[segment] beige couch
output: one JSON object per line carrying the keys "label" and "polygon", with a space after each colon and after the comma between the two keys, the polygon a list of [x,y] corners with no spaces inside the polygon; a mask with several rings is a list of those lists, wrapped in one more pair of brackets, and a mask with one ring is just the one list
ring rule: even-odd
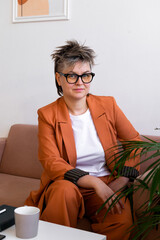
{"label": "beige couch", "polygon": [[[38,160],[37,153],[38,147],[37,134],[37,130],[38,130],[36,125],[32,125],[16,124],[11,127],[9,134],[7,138],[0,138],[0,204],[6,204],[14,206],[19,206],[23,205],[25,200],[29,194],[31,190],[35,190],[39,188],[40,181],[40,177],[42,172],[42,166]],[[138,208],[140,201],[143,202],[146,197],[145,193],[140,197],[137,192],[134,197],[135,206],[134,207],[138,218],[139,213]],[[84,219],[78,221],[78,228],[87,230],[91,230],[89,222],[86,218],[82,218]],[[141,174],[142,174],[150,162],[141,165]],[[150,136],[150,138],[160,141],[160,137]],[[151,160],[154,161],[154,159]]]}

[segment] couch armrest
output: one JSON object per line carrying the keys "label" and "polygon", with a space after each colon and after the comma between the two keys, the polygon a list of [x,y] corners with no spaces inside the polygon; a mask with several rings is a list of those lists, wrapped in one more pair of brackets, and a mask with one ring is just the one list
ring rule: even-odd
{"label": "couch armrest", "polygon": [[7,138],[0,138],[0,163],[2,158],[2,157],[5,146]]}
{"label": "couch armrest", "polygon": [[[155,151],[151,151],[153,152],[148,152],[148,153],[141,156],[141,162],[142,162],[140,166],[140,175],[144,173],[149,166],[150,165],[156,160],[160,157],[155,157],[148,160],[144,162],[143,161],[153,154]],[[146,137],[154,141],[159,142],[160,142],[160,136],[149,135],[145,135]],[[142,136],[141,135],[141,140],[143,141],[148,141],[146,142],[150,141],[148,140]]]}

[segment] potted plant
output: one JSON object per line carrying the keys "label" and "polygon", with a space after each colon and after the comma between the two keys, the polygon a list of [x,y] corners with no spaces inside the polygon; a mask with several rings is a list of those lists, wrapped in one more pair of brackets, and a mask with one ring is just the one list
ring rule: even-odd
{"label": "potted plant", "polygon": [[[144,173],[142,178],[140,177],[136,178],[136,180],[131,183],[129,187],[123,189],[119,189],[117,192],[113,193],[116,194],[116,197],[109,209],[106,212],[105,217],[110,210],[110,209],[120,198],[124,196],[129,198],[130,200],[133,219],[133,224],[129,230],[132,236],[132,240],[136,240],[138,239],[142,240],[146,238],[146,237],[153,228],[157,228],[160,223],[160,142],[155,141],[147,137],[142,136],[145,138],[145,141],[125,141],[121,144],[119,144],[111,149],[114,153],[116,148],[117,151],[114,155],[114,160],[116,163],[112,173],[118,168],[118,177],[126,161],[130,158],[131,154],[134,158],[138,156],[142,157],[144,155],[143,160],[138,164],[141,164],[153,158],[155,159],[147,168]],[[142,194],[144,190],[149,192],[149,199],[147,200],[140,206],[141,210],[141,214],[137,221],[134,220],[133,207],[133,193],[141,190]],[[98,211],[100,211],[110,199],[112,195],[101,207]],[[159,237],[155,239],[160,239],[160,235]],[[118,194],[119,191],[122,192]]]}

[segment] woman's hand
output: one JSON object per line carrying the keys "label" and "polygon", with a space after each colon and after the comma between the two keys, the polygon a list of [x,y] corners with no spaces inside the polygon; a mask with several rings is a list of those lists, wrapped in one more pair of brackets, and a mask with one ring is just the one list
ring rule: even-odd
{"label": "woman's hand", "polygon": [[[105,205],[106,208],[108,209],[115,199],[117,195],[113,193],[115,192],[101,180],[99,179],[97,179],[101,181],[97,181],[97,182],[94,189],[97,194],[102,200],[104,202],[109,198],[112,196],[112,197]],[[115,214],[116,213],[121,214],[121,212],[124,207],[124,206],[121,200],[119,200],[111,209],[111,211],[110,209],[111,214]]]}
{"label": "woman's hand", "polygon": [[[98,196],[100,197],[103,202],[104,202],[114,194],[114,191],[108,186],[100,179],[96,177],[88,175],[81,177],[77,182],[78,186],[85,188],[93,188]],[[111,208],[110,212],[113,214],[117,213],[120,214],[121,214],[121,212],[124,207],[124,206],[121,200],[120,200]],[[109,207],[112,203],[116,197],[116,193],[106,204],[105,206],[108,210]]]}

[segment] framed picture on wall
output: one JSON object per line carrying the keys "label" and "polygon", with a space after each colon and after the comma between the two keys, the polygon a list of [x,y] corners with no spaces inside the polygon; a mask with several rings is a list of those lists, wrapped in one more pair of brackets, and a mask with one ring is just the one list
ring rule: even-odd
{"label": "framed picture on wall", "polygon": [[68,18],[68,0],[13,0],[13,23],[26,22],[44,21],[63,20],[67,20]]}

